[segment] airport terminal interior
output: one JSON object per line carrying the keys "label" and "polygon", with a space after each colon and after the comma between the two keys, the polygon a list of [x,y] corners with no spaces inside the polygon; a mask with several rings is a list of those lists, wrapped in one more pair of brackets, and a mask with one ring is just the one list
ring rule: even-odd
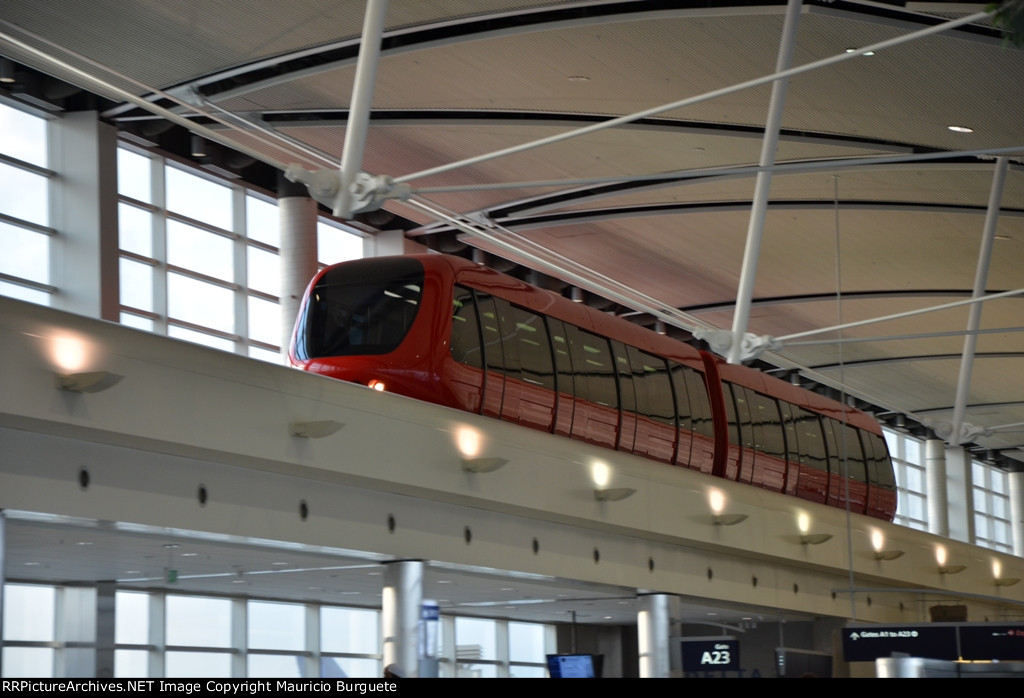
{"label": "airport terminal interior", "polygon": [[[443,678],[722,678],[1024,675],[1024,65],[1007,13],[1023,4],[831,0],[302,0],[92,0],[4,0],[0,12],[0,667],[1,677],[242,678],[438,677]],[[335,263],[383,286],[384,260],[398,254],[428,270],[381,291],[379,315],[410,317],[395,343],[370,338],[372,321],[320,302],[335,287],[317,275]],[[317,331],[308,322],[350,323],[347,349],[303,358]],[[478,357],[461,358],[457,329],[469,321]],[[458,376],[459,405],[430,364]]]}

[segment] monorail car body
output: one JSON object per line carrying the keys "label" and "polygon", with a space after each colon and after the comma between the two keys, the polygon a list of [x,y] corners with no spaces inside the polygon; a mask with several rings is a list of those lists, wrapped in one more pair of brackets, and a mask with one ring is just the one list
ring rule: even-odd
{"label": "monorail car body", "polygon": [[289,352],[291,363],[304,370],[495,418],[833,506],[845,507],[848,496],[852,511],[891,521],[897,508],[893,470],[879,425],[864,413],[749,368],[727,364],[714,355],[457,257],[430,254],[362,259],[330,266],[316,275],[306,291]]}

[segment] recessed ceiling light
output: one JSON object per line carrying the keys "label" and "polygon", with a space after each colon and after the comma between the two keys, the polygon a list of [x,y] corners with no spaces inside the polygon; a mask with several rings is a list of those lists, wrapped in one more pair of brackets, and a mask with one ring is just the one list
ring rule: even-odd
{"label": "recessed ceiling light", "polygon": [[[858,49],[854,47],[850,47],[845,49],[845,53],[852,53],[858,50]],[[875,55],[875,51],[867,51],[860,55],[867,56],[871,56]]]}
{"label": "recessed ceiling light", "polygon": [[25,562],[24,565],[27,566],[38,566],[42,563],[38,562]]}
{"label": "recessed ceiling light", "polygon": [[973,133],[973,128],[965,126],[955,125],[949,125],[948,130],[960,133]]}
{"label": "recessed ceiling light", "polygon": [[568,80],[574,82],[585,82],[590,81],[590,77],[579,75],[573,75],[568,77]]}

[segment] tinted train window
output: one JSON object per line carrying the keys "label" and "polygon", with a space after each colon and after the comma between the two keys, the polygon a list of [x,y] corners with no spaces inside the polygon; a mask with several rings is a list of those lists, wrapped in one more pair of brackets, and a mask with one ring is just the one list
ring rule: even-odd
{"label": "tinted train window", "polygon": [[818,470],[827,471],[828,465],[828,455],[824,437],[822,432],[820,419],[818,415],[794,406],[793,410],[796,421],[795,428],[798,435],[799,445],[800,463]]}
{"label": "tinted train window", "polygon": [[396,349],[405,337],[418,313],[422,294],[424,273],[422,265],[416,260],[400,258],[385,260],[365,260],[329,269],[320,279],[311,293],[305,317],[306,323],[302,346],[297,346],[297,351],[306,357],[339,356],[388,353]]}
{"label": "tinted train window", "polygon": [[866,482],[865,459],[858,434],[858,430],[837,420],[829,418],[824,421],[831,424],[831,434],[829,428],[825,430],[829,448],[829,459],[832,472],[845,475],[859,482]]}
{"label": "tinted train window", "polygon": [[865,431],[860,432],[868,462],[868,467],[872,482],[882,488],[895,491],[896,487],[894,471],[885,441],[881,436]]}
{"label": "tinted train window", "polygon": [[619,376],[619,396],[621,409],[629,413],[636,413],[636,390],[625,345],[617,341],[611,341]]}
{"label": "tinted train window", "polygon": [[452,356],[455,361],[477,368],[482,368],[483,364],[479,324],[477,318],[475,299],[471,290],[456,285],[453,300],[452,331],[451,335],[450,350]]}
{"label": "tinted train window", "polygon": [[670,368],[676,392],[678,417],[680,428],[688,429],[713,439],[713,425],[709,398],[703,375],[696,370],[674,363],[670,363]]}
{"label": "tinted train window", "polygon": [[567,326],[562,321],[551,318],[547,318],[557,374],[556,386],[559,391],[571,395],[576,394],[575,379],[570,352],[570,345],[567,336]]}
{"label": "tinted train window", "polygon": [[553,390],[555,386],[551,350],[546,325],[542,317],[524,309],[512,305],[501,299],[495,299],[503,341],[505,372],[512,377]]}
{"label": "tinted train window", "polygon": [[605,406],[617,408],[619,404],[614,363],[611,353],[608,340],[571,326],[566,326],[572,360],[573,369],[576,374],[576,397]]}
{"label": "tinted train window", "polygon": [[741,441],[739,419],[732,387],[733,388],[732,384],[723,382],[723,389],[729,438],[729,443],[736,445],[740,445]]}
{"label": "tinted train window", "polygon": [[506,367],[502,344],[502,334],[500,326],[499,312],[495,306],[495,300],[492,296],[477,292],[476,297],[479,314],[480,330],[483,343],[483,352],[487,368],[499,372],[504,372]]}
{"label": "tinted train window", "polygon": [[782,424],[777,401],[767,396],[751,391],[747,391],[749,401],[751,406],[752,422],[760,427],[755,436],[758,450],[781,459],[786,459],[786,447]]}
{"label": "tinted train window", "polygon": [[627,347],[636,395],[637,415],[675,427],[676,421],[676,411],[671,384],[665,360],[646,353],[632,347]]}

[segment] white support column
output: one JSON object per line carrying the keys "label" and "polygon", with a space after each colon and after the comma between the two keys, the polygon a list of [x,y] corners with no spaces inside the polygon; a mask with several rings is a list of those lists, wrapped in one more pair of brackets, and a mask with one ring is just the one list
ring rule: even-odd
{"label": "white support column", "polygon": [[231,645],[234,650],[231,654],[231,678],[245,678],[248,674],[247,648],[248,644],[247,630],[248,626],[248,611],[247,600],[243,598],[232,598],[231,603]]}
{"label": "white support column", "polygon": [[318,258],[317,233],[317,203],[309,197],[305,186],[289,182],[280,176],[278,205],[279,210],[280,244],[279,256],[282,276],[280,298],[282,324],[281,331],[281,350],[283,355],[287,354],[290,339],[306,286],[317,271]]}
{"label": "white support column", "polygon": [[[977,263],[972,298],[979,298],[985,295],[992,252],[1008,165],[1008,157],[997,157]],[[983,306],[979,303],[970,305],[962,356],[952,422],[952,442],[958,444],[966,442],[964,431],[964,419],[969,392],[973,364],[977,342],[977,335],[973,333],[979,329]]]}
{"label": "white support column", "polygon": [[162,593],[154,593],[149,595],[149,641],[154,649],[148,654],[148,676],[155,677],[161,677],[165,675],[166,641],[166,595]]}
{"label": "white support column", "polygon": [[96,584],[96,655],[95,678],[113,678],[115,669],[116,596],[116,587],[114,581],[104,581]]}
{"label": "white support column", "polygon": [[949,537],[949,530],[945,443],[939,439],[932,438],[925,441],[925,460],[927,511],[928,517],[928,531],[933,534]]}
{"label": "white support column", "polygon": [[968,452],[961,446],[949,446],[946,450],[946,470],[947,490],[953,495],[948,497],[948,537],[973,544],[974,538],[974,513],[971,462]]}
{"label": "white support column", "polygon": [[[727,358],[730,364],[742,363],[742,339],[747,330],[756,274],[764,228],[764,222],[771,183],[771,170],[758,171],[756,179],[743,261],[732,328],[732,341]],[[782,78],[773,83],[767,120],[763,137],[761,154],[759,163],[761,167],[770,168],[774,165],[788,82],[788,78]],[[776,73],[789,69],[796,37],[797,26],[802,6],[801,0],[789,0],[777,61]]]}
{"label": "white support column", "polygon": [[302,678],[312,678],[322,676],[322,652],[320,618],[321,606],[310,604],[305,607],[305,644],[308,654],[300,661],[303,667]]}
{"label": "white support column", "polygon": [[[1008,473],[1009,491],[1010,524],[1014,556],[1024,557],[1024,469]],[[0,554],[0,560],[2,560],[2,554]]]}
{"label": "white support column", "polygon": [[418,628],[422,598],[423,562],[418,560],[401,560],[385,564],[382,606],[383,664],[385,668],[395,663],[406,677],[418,677]]}
{"label": "white support column", "polygon": [[647,594],[639,596],[640,608],[638,616],[639,672],[641,678],[668,678],[670,671],[669,642],[670,616],[670,596],[666,594]]}
{"label": "white support column", "polygon": [[96,589],[89,587],[76,587],[66,586],[59,589],[57,607],[57,642],[68,643],[57,655],[55,675],[62,678],[95,678],[96,660],[96,646],[97,612]]}
{"label": "white support column", "polygon": [[374,257],[406,254],[408,249],[407,241],[402,230],[384,230],[364,238],[363,249],[365,257]]}
{"label": "white support column", "polygon": [[51,283],[61,289],[53,298],[54,307],[78,314],[118,322],[119,318],[119,248],[117,190],[117,143],[116,128],[100,121],[96,112],[71,112],[55,123],[51,137],[51,167],[61,174],[54,183],[51,201],[51,222],[60,235],[51,249]]}
{"label": "white support column", "polygon": [[351,218],[353,211],[352,185],[361,169],[366,137],[368,129],[376,69],[379,57],[387,5],[387,0],[366,0],[366,8],[350,108],[342,154],[339,166],[340,187],[333,211],[334,215],[341,218]]}

